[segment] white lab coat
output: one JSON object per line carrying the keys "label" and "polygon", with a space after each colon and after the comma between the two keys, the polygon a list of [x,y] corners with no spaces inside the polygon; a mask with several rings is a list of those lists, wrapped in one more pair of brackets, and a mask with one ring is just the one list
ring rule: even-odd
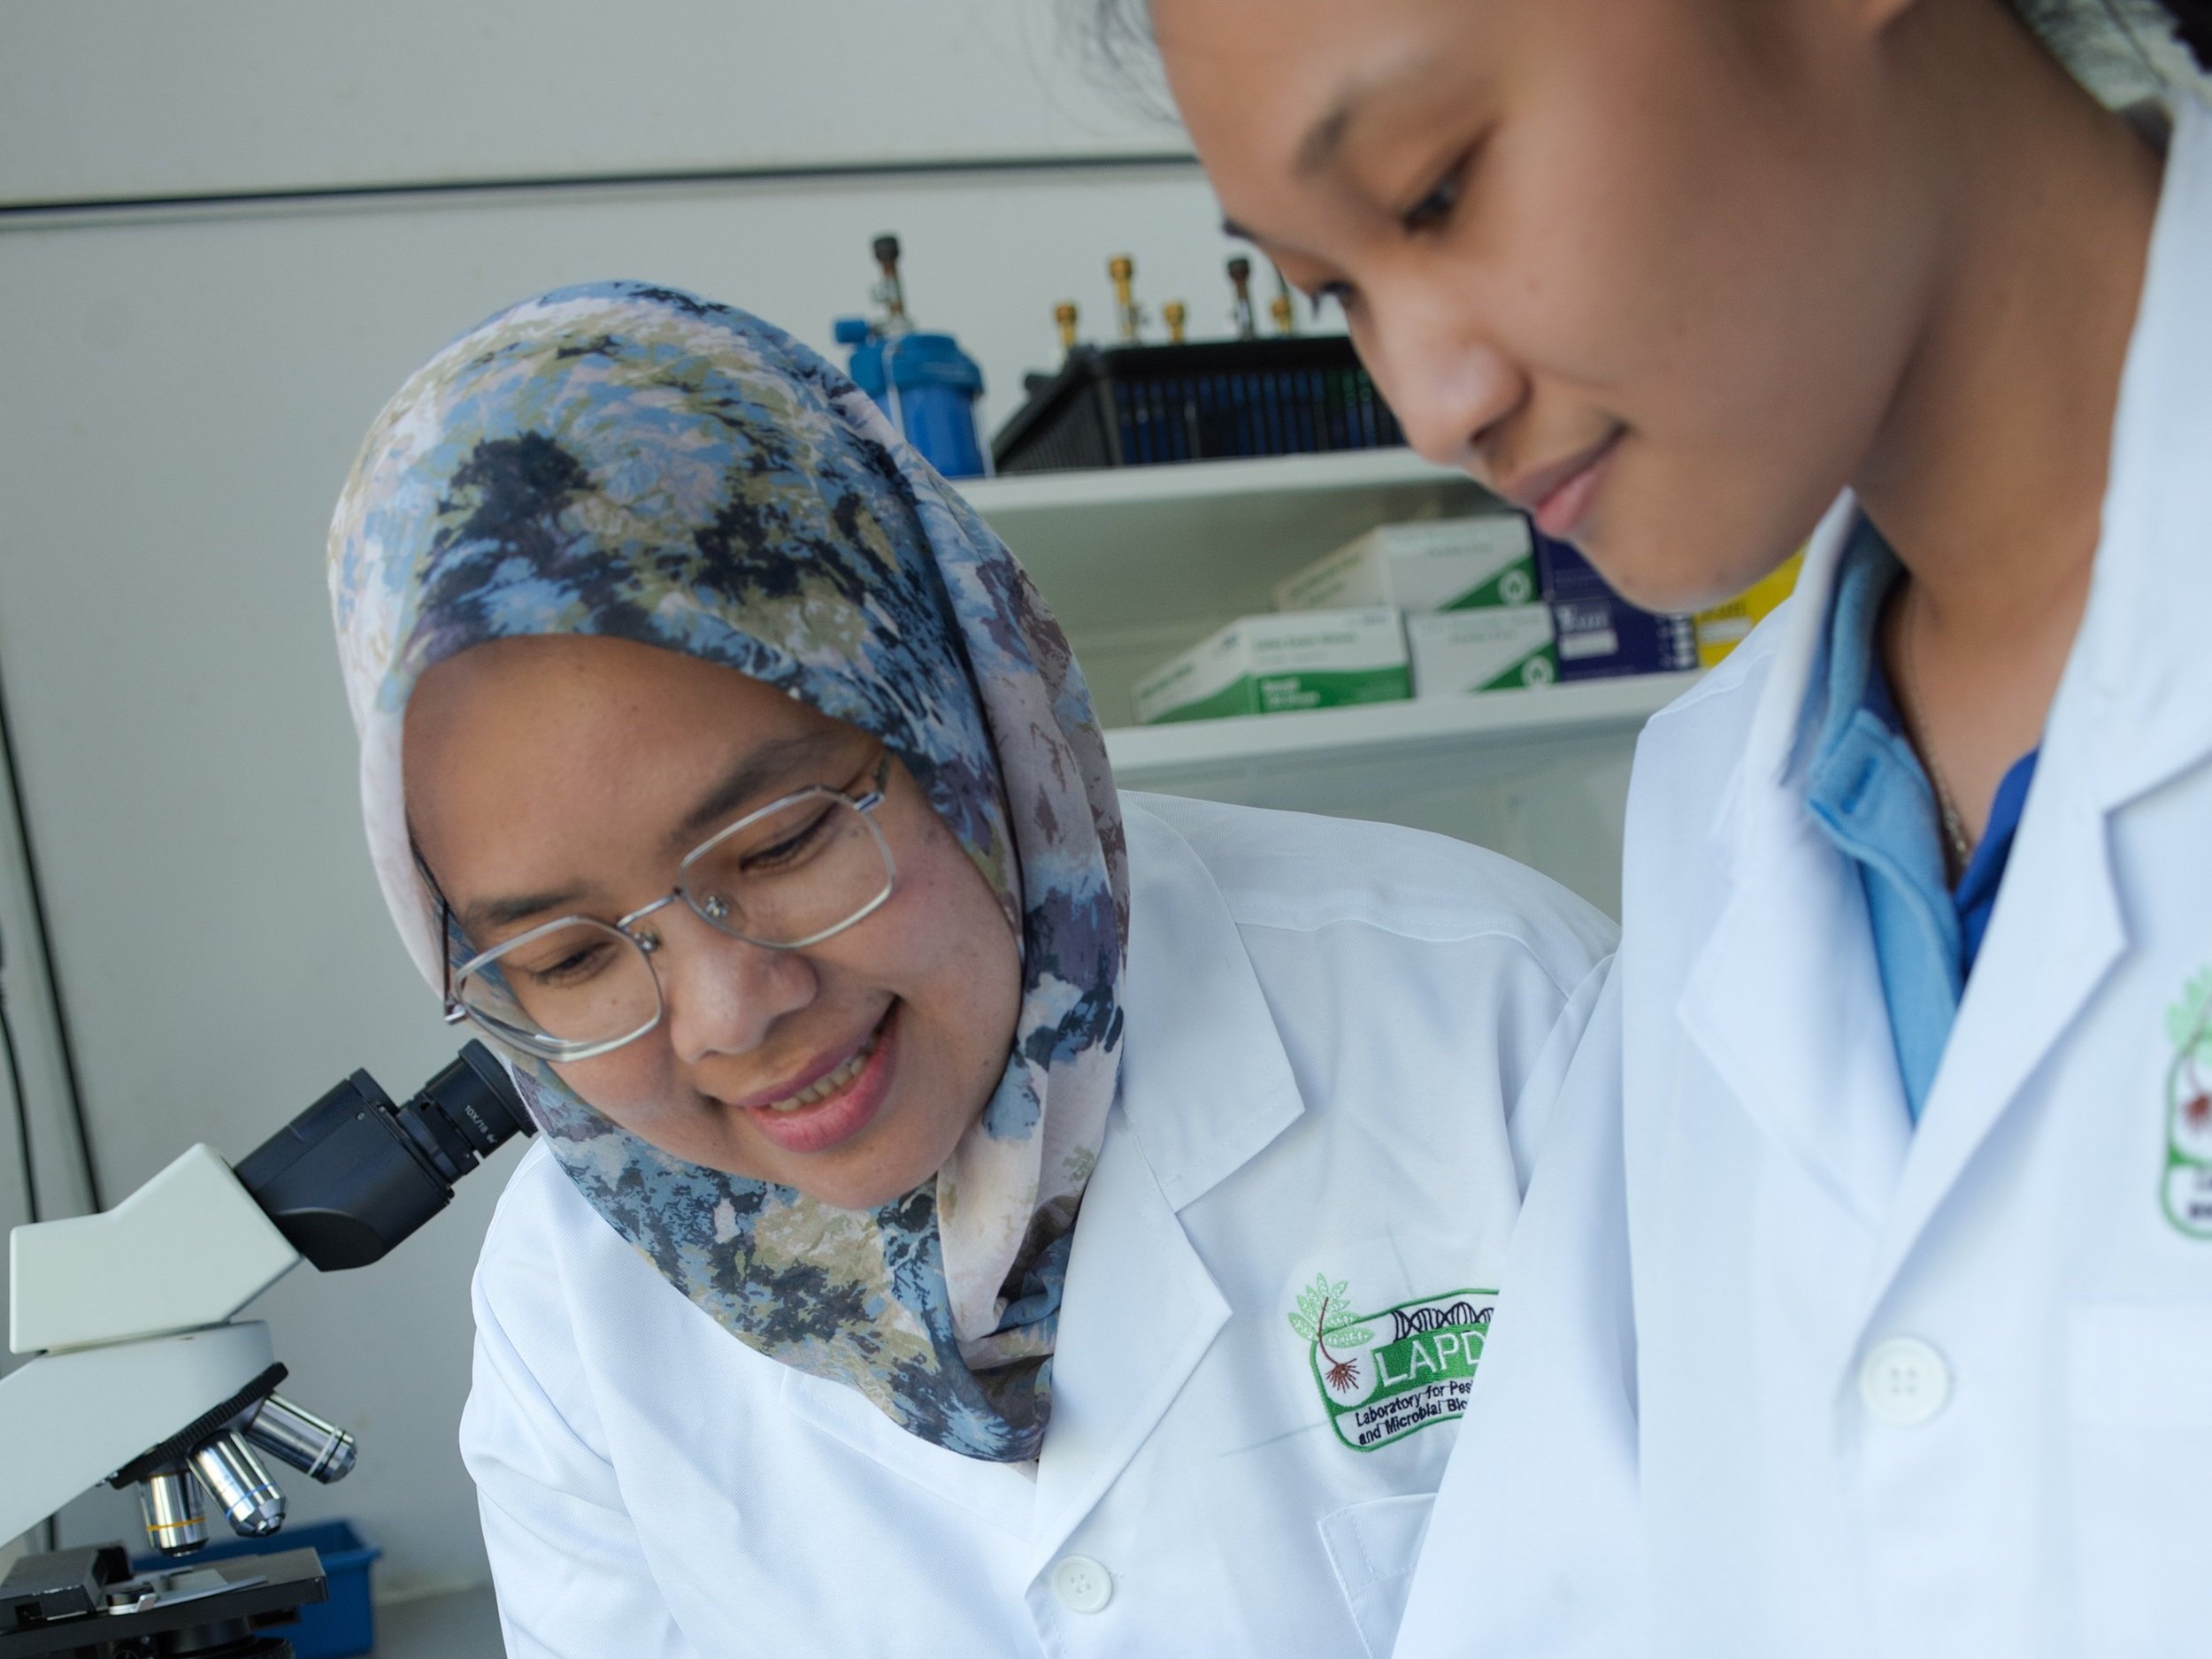
{"label": "white lab coat", "polygon": [[[598,1217],[541,1148],[517,1167],[488,1235],[476,1281],[477,1361],[464,1428],[511,1654],[580,1659],[663,1655],[1383,1655],[1458,1423],[1445,1417],[1385,1445],[1360,1450],[1333,1423],[1314,1355],[1289,1323],[1300,1292],[1325,1274],[1359,1313],[1494,1289],[1530,1161],[1602,979],[1611,925],[1546,879],[1481,850],[1414,831],[1125,795],[1133,897],[1120,1093],[1074,1236],[1044,1452],[1033,1468],[972,1462],[902,1432],[856,1392],[763,1358],[691,1305]],[[1397,1326],[1385,1314],[1362,1361],[1381,1356]]]}
{"label": "white lab coat", "polygon": [[[2212,117],[2193,104],[2178,111],[2147,280],[2125,369],[2091,598],[2047,726],[2039,766],[1993,918],[1917,1130],[1907,1116],[1858,877],[1807,816],[1802,766],[1821,713],[1827,606],[1853,504],[1841,503],[1815,541],[1795,600],[1646,732],[1631,787],[1618,991],[1625,1111],[1609,1121],[1599,1090],[1567,1102],[1516,1244],[1515,1296],[1555,1292],[1526,1314],[1502,1310],[1402,1633],[1406,1655],[1486,1652],[1440,1618],[1454,1571],[1553,1585],[1576,1616],[1532,1651],[1640,1652],[1619,1633],[1640,1535],[1658,1612],[1645,1639],[1652,1651],[1712,1655],[2163,1655],[2212,1652],[2212,1161],[2200,1177],[2175,1150],[2212,1159],[2212,1127],[2193,1119],[2169,1018],[2212,957]],[[1563,1490],[1587,1497],[1589,1532],[1513,1527],[1515,1510]],[[1578,1405],[1518,1419],[1532,1398]],[[1609,1041],[1610,993],[1592,1041]]]}

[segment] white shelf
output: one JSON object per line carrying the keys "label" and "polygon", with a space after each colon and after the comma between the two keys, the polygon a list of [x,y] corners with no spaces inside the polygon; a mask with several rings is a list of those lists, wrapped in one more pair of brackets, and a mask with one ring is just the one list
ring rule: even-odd
{"label": "white shelf", "polygon": [[1202,720],[1109,730],[1106,741],[1118,780],[1133,787],[1255,767],[1286,769],[1337,757],[1370,760],[1393,750],[1409,757],[1422,749],[1448,748],[1463,757],[1471,749],[1544,743],[1572,736],[1632,733],[1699,680],[1694,672],[1606,680],[1456,698],[1425,699],[1302,712]]}
{"label": "white shelf", "polygon": [[1155,635],[1164,622],[1187,625],[1179,637],[1146,639],[1147,668],[1238,615],[1271,609],[1273,583],[1379,523],[1482,511],[1496,502],[1463,474],[1434,467],[1403,449],[1017,476],[964,483],[962,493],[1015,551],[1076,645],[1087,667],[1132,628]]}
{"label": "white shelf", "polygon": [[1125,786],[1271,807],[1390,820],[1467,839],[1533,864],[1608,911],[1617,909],[1621,823],[1634,739],[1645,720],[1696,681],[1695,674],[1604,680],[1480,695],[1148,726],[1114,726],[1133,714],[1133,686],[1149,670],[1236,616],[1270,610],[1280,579],[1378,524],[1501,510],[1503,504],[1464,475],[1432,466],[1403,449],[1009,477],[968,482],[963,491],[1023,563],[1067,633],[1099,710],[1117,779]]}
{"label": "white shelf", "polygon": [[1273,495],[1371,489],[1407,484],[1471,483],[1461,474],[1432,465],[1407,448],[1010,475],[964,481],[958,488],[983,516],[995,521],[999,515]]}

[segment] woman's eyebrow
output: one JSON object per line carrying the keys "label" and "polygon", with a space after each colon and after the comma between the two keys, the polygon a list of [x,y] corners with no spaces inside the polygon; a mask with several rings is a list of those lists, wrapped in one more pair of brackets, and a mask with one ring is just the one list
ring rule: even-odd
{"label": "woman's eyebrow", "polygon": [[1430,66],[1424,55],[1402,55],[1394,61],[1365,68],[1347,78],[1327,111],[1309,127],[1298,144],[1294,165],[1295,175],[1306,179],[1328,169],[1337,161],[1350,128],[1373,107],[1403,93],[1408,87],[1418,82]]}
{"label": "woman's eyebrow", "polygon": [[465,934],[473,941],[494,930],[576,904],[582,896],[582,888],[572,887],[559,890],[478,901],[457,912]]}
{"label": "woman's eyebrow", "polygon": [[1299,144],[1294,170],[1302,179],[1324,171],[1334,161],[1365,93],[1372,88],[1356,86],[1347,88],[1334,106],[1310,128]]}
{"label": "woman's eyebrow", "polygon": [[734,765],[669,833],[665,841],[671,853],[687,852],[702,835],[718,828],[772,784],[787,782],[830,757],[840,745],[838,734],[827,733],[771,740],[754,749]]}

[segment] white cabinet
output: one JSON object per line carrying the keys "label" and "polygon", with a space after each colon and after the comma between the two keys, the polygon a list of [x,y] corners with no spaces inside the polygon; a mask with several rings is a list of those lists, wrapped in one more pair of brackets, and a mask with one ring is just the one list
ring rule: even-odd
{"label": "white cabinet", "polygon": [[1240,614],[1268,609],[1273,584],[1300,566],[1379,522],[1476,511],[1500,505],[1470,480],[1396,449],[1002,478],[970,483],[963,491],[1021,558],[1068,633],[1108,730],[1109,750],[1124,786],[1277,807],[1402,822],[1473,840],[1542,869],[1610,912],[1617,912],[1621,822],[1634,737],[1645,719],[1693,682],[1694,674],[1601,680],[1482,695],[1139,727],[1132,724],[1131,688],[1138,676]]}

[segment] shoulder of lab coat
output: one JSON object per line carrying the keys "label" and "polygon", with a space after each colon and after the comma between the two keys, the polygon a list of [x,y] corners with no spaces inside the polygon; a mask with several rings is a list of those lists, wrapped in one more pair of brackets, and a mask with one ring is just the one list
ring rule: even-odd
{"label": "shoulder of lab coat", "polygon": [[1639,1522],[1634,1327],[1629,1280],[1621,1138],[1619,983],[1612,973],[1593,979],[1576,999],[1587,1020],[1563,1066],[1552,1128],[1524,1201],[1471,1402],[1440,1491],[1394,1651],[1400,1659],[1542,1659],[1555,1655],[1621,1659],[1645,1652],[1649,1605]]}
{"label": "shoulder of lab coat", "polygon": [[[1639,1512],[1636,1339],[1623,1156],[1623,979],[1632,933],[1606,973],[1583,987],[1569,1019],[1581,1037],[1540,1092],[1554,1102],[1551,1128],[1527,1187],[1476,1390],[1438,1498],[1395,1649],[1400,1659],[1543,1659],[1548,1655],[1624,1659],[1650,1650],[1650,1593]],[[1791,628],[1792,601],[1778,608],[1717,668],[1646,725],[1640,744],[1631,795],[1655,774],[1668,783],[1659,808],[1676,812],[1675,845],[1702,849],[1712,832],[1775,655]],[[1713,879],[1694,851],[1668,872],[1673,882]],[[1649,803],[1632,803],[1631,815],[1650,816]]]}
{"label": "shoulder of lab coat", "polygon": [[[1538,1059],[1575,998],[1614,948],[1618,931],[1608,918],[1541,874],[1483,848],[1400,826],[1248,808],[1191,798],[1125,794],[1134,881],[1184,879],[1200,868],[1236,926],[1309,1102],[1325,1095],[1338,1041],[1372,1039],[1377,1026],[1393,1022],[1425,1031],[1475,1025],[1498,1036],[1500,1071],[1525,1080],[1510,1104],[1508,1126],[1517,1177],[1525,1190],[1555,1098]],[[1348,977],[1375,960],[1348,961],[1348,941],[1326,939],[1331,931],[1371,932],[1386,938],[1388,984]],[[1483,1009],[1455,1012],[1452,1001],[1479,985],[1490,1000]],[[1149,1155],[1171,1125],[1136,1124]]]}
{"label": "shoulder of lab coat", "polygon": [[[1615,930],[1601,915],[1553,884],[1484,850],[1409,830],[1172,799],[1125,796],[1133,884],[1132,975],[1125,992],[1131,1040],[1116,1117],[1173,1210],[1192,1216],[1204,1250],[1248,1234],[1251,1220],[1217,1230],[1240,1210],[1200,1202],[1302,1116],[1342,1117],[1362,1095],[1332,1087],[1340,1068],[1417,1043],[1496,1068],[1486,1094],[1509,1103],[1510,1121],[1447,1128],[1434,1098],[1387,1102],[1407,1116],[1408,1148],[1510,1143],[1521,1185],[1551,1119],[1551,1102],[1589,1009]],[[964,1486],[972,1513],[1003,1510],[1004,1467],[942,1468],[948,1460],[873,1421],[872,1409],[741,1348],[710,1321],[671,1308],[681,1297],[598,1217],[541,1146],[526,1155],[502,1196],[475,1281],[478,1356],[461,1440],[475,1479],[512,1651],[533,1655],[691,1654],[669,1606],[686,1588],[655,1585],[655,1552],[631,1517],[666,1507],[667,1494],[626,1493],[600,1416],[650,1409],[650,1402],[595,1400],[591,1354],[623,1335],[581,1327],[634,1320],[656,1340],[696,1341],[721,1375],[759,1379],[758,1400],[793,1407],[873,1455],[927,1463],[929,1481]],[[1417,1527],[1402,1560],[1353,1598],[1375,1653],[1383,1652],[1401,1604]],[[1289,1082],[1255,1093],[1249,1079],[1273,1067]],[[1220,1067],[1245,1087],[1209,1091]],[[1038,1526],[1049,1525],[1048,1493],[1040,1486]],[[767,1421],[741,1432],[789,1437]]]}
{"label": "shoulder of lab coat", "polygon": [[[564,1563],[558,1574],[534,1574],[528,1596],[500,1594],[504,1649],[514,1659],[565,1659],[571,1655],[621,1653],[649,1659],[697,1659],[659,1594],[605,1445],[595,1402],[568,1332],[571,1317],[562,1256],[550,1249],[495,1249],[495,1238],[536,1233],[550,1225],[595,1247],[631,1255],[645,1293],[670,1288],[590,1209],[540,1140],[524,1154],[502,1194],[472,1291],[476,1328],[472,1378],[460,1437],[477,1489],[481,1525],[491,1557],[552,1556]],[[530,1425],[527,1434],[491,1431],[494,1423]]]}

